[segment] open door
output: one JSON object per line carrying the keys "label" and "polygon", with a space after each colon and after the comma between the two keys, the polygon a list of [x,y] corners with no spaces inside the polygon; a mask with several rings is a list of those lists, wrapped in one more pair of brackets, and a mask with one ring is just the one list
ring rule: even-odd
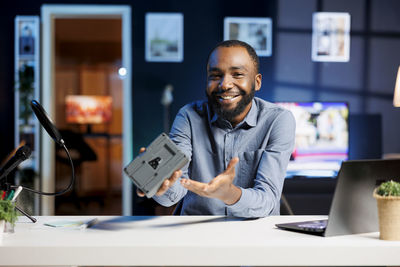
{"label": "open door", "polygon": [[[57,214],[90,214],[91,207],[86,205],[92,200],[104,206],[95,208],[95,213],[100,214],[131,215],[132,183],[123,175],[122,168],[132,159],[131,76],[131,11],[129,6],[81,5],[42,5],[43,44],[42,49],[42,82],[41,103],[57,126],[64,134],[67,147],[74,151],[77,176],[77,181],[73,191],[69,196],[57,198]],[[41,132],[41,186],[43,191],[52,191],[62,188],[68,181],[68,168],[63,165],[62,151],[56,151],[55,146],[45,132]],[[43,197],[41,203],[41,215],[56,214],[55,198]],[[76,208],[64,210],[62,205],[72,201]],[[118,209],[118,204],[123,207]]]}

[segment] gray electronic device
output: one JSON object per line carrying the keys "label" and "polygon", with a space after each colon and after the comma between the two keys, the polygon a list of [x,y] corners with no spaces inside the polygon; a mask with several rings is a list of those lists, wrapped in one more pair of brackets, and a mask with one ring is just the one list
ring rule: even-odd
{"label": "gray electronic device", "polygon": [[154,196],[164,181],[171,176],[173,172],[182,168],[188,161],[187,156],[182,152],[179,149],[165,133],[161,133],[146,149],[146,151],[136,158],[124,168],[125,172],[135,185],[139,189],[149,198]]}

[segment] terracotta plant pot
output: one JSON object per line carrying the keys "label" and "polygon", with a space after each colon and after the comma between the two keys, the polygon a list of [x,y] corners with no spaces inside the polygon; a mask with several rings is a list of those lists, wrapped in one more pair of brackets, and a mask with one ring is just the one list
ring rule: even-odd
{"label": "terracotta plant pot", "polygon": [[385,240],[400,240],[400,196],[381,196],[377,194],[375,189],[373,196],[377,200],[379,223],[380,239]]}

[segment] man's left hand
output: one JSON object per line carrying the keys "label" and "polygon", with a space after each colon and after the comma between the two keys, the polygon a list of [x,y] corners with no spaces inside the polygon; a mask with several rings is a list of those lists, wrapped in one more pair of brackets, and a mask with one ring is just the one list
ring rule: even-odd
{"label": "man's left hand", "polygon": [[181,179],[181,184],[187,189],[201,196],[212,198],[216,198],[221,200],[228,205],[232,205],[236,203],[240,198],[242,193],[241,189],[234,185],[233,182],[235,175],[235,165],[239,162],[239,158],[237,157],[231,159],[226,170],[214,178],[208,183],[203,183],[199,182],[189,179]]}

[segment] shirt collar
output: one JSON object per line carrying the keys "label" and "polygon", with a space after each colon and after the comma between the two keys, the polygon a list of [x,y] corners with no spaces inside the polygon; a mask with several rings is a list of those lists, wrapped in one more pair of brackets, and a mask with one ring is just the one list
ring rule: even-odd
{"label": "shirt collar", "polygon": [[[257,123],[257,119],[258,109],[257,105],[253,97],[251,108],[249,112],[246,116],[243,121],[238,124],[237,126],[247,125],[251,127],[255,127]],[[213,116],[209,119],[212,124],[218,121],[218,119],[224,121],[226,121],[223,119],[218,117],[217,113],[215,112],[211,112],[213,113],[208,113]]]}
{"label": "shirt collar", "polygon": [[251,127],[255,127],[257,123],[258,112],[258,108],[256,103],[253,97],[252,104],[251,108],[249,112],[245,118],[243,122],[244,123]]}
{"label": "shirt collar", "polygon": [[210,103],[209,108],[209,116],[213,116],[211,117],[210,118],[210,123],[213,124],[218,120],[218,116],[216,112],[214,112],[214,109],[213,111]]}

